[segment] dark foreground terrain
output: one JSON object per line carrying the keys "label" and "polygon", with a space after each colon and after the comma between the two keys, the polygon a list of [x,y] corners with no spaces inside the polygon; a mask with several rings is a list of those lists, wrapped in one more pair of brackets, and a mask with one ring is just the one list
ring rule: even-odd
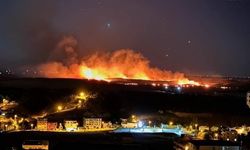
{"label": "dark foreground terrain", "polygon": [[172,134],[123,134],[103,132],[99,133],[80,133],[70,132],[72,133],[62,132],[58,133],[52,132],[43,132],[23,131],[19,131],[21,132],[5,133],[0,134],[0,150],[10,150],[14,148],[21,149],[23,141],[28,140],[49,140],[49,150],[58,150],[65,149],[70,150],[83,149],[87,149],[91,150],[93,149],[124,150],[136,149],[137,150],[152,150],[156,149],[169,150],[173,150],[173,140],[177,138],[177,136]]}
{"label": "dark foreground terrain", "polygon": [[[52,118],[71,119],[82,120],[83,117],[88,117],[99,116],[107,120],[114,122],[118,121],[122,118],[126,118],[132,114],[149,114],[153,117],[161,118],[164,120],[158,120],[161,122],[165,122],[164,117],[169,118],[185,125],[185,120],[189,121],[193,119],[205,124],[216,125],[224,125],[235,126],[244,124],[249,125],[250,123],[250,109],[246,104],[246,95],[247,91],[250,91],[250,81],[248,80],[233,79],[227,80],[227,84],[225,85],[221,83],[210,88],[194,87],[184,88],[180,91],[177,91],[174,87],[166,89],[162,86],[153,86],[149,84],[145,85],[140,80],[139,85],[126,85],[124,81],[121,83],[117,82],[109,83],[102,81],[93,81],[74,79],[57,79],[35,78],[10,78],[8,79],[0,79],[0,95],[9,97],[12,100],[14,100],[19,103],[17,110],[21,113],[32,115],[55,108],[58,103],[63,103],[70,95],[75,94],[81,90],[86,90],[97,94],[97,98],[88,101],[86,110],[79,110],[61,114],[61,116],[52,116]],[[227,86],[229,89],[221,89],[222,86]],[[134,81],[129,81],[130,83]]]}

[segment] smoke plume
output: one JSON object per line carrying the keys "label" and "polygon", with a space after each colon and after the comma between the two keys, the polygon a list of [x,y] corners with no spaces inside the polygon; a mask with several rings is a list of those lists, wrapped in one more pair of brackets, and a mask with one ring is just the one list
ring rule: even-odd
{"label": "smoke plume", "polygon": [[79,57],[77,51],[77,41],[74,37],[70,36],[68,37],[64,37],[57,45],[56,49],[52,53],[50,60],[46,63],[39,65],[38,68],[41,76],[52,78],[83,78],[90,79],[103,80],[113,78],[136,79],[148,80],[171,81],[181,81],[187,80],[184,76],[184,74],[176,72],[176,73],[166,70],[162,70],[155,67],[151,67],[148,59],[144,57],[141,53],[134,51],[130,49],[122,49],[111,52],[97,52],[91,55],[83,57]]}

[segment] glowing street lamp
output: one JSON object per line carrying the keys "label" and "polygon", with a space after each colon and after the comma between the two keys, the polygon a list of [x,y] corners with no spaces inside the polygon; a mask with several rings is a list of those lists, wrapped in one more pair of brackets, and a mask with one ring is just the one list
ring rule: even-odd
{"label": "glowing street lamp", "polygon": [[197,130],[198,125],[196,122],[195,127]]}
{"label": "glowing street lamp", "polygon": [[85,95],[84,92],[80,92],[80,96],[83,97]]}
{"label": "glowing street lamp", "polygon": [[62,110],[62,106],[60,105],[58,105],[57,108],[58,111],[61,111]]}
{"label": "glowing street lamp", "polygon": [[9,125],[5,124],[5,130],[7,130],[8,126]]}
{"label": "glowing street lamp", "polygon": [[150,120],[148,121],[149,127],[151,125],[152,121]]}
{"label": "glowing street lamp", "polygon": [[215,133],[214,136],[215,139],[218,139],[218,133]]}
{"label": "glowing street lamp", "polygon": [[143,127],[143,122],[141,121],[139,121],[137,125],[140,129],[141,128]]}
{"label": "glowing street lamp", "polygon": [[17,117],[16,113],[14,116],[15,120]]}
{"label": "glowing street lamp", "polygon": [[173,124],[172,120],[171,122],[170,120],[169,125],[172,126]]}
{"label": "glowing street lamp", "polygon": [[87,94],[83,92],[80,92],[78,96],[79,100],[80,99],[86,100],[87,98]]}

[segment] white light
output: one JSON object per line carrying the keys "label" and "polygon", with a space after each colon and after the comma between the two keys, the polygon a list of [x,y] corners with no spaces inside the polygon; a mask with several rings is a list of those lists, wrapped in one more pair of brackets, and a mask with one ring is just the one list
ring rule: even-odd
{"label": "white light", "polygon": [[3,112],[2,115],[3,116],[7,115]]}
{"label": "white light", "polygon": [[143,127],[143,122],[141,121],[138,122],[138,126],[139,128]]}
{"label": "white light", "polygon": [[177,89],[179,91],[181,91],[181,87],[178,86]]}
{"label": "white light", "polygon": [[236,142],[237,140],[235,137],[234,141]]}

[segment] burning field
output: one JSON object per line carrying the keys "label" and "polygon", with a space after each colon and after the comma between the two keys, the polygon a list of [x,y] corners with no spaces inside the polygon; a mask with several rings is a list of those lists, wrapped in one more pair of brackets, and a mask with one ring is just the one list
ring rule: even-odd
{"label": "burning field", "polygon": [[129,49],[122,49],[110,52],[102,53],[104,52],[96,52],[93,54],[88,56],[82,57],[79,56],[77,50],[77,41],[74,37],[70,36],[68,37],[64,37],[61,42],[58,43],[55,50],[53,52],[49,61],[38,66],[39,75],[43,77],[54,78],[76,78],[111,81],[115,78],[126,79],[146,80],[161,81],[168,81],[173,82],[180,85],[187,84],[195,85],[199,86],[204,85],[197,82],[190,80],[182,73],[165,70],[150,66],[150,61],[146,58],[140,53]]}

